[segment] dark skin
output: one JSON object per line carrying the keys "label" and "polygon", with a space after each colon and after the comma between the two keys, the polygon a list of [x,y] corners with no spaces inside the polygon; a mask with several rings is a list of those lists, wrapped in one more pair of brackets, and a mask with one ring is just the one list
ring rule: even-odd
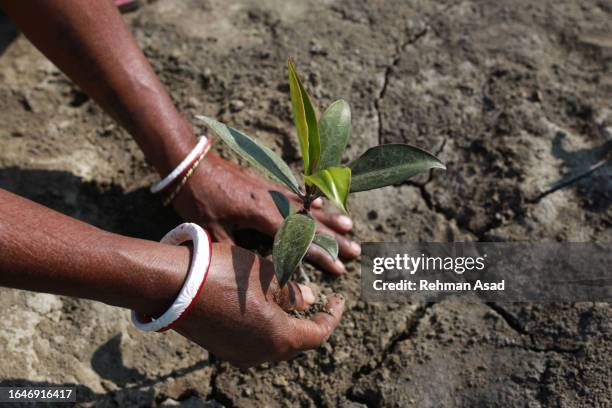
{"label": "dark skin", "polygon": [[[191,259],[190,248],[182,246],[174,246],[112,234],[71,218],[0,189],[0,286],[85,298],[135,310],[146,315],[158,316],[171,304],[183,283]],[[271,262],[243,249],[223,243],[213,245],[211,266],[204,288],[190,312],[174,329],[181,334],[238,367],[251,367],[266,361],[290,359],[297,352],[317,347],[327,338],[338,324],[345,304],[339,296],[330,297],[327,304],[329,313],[319,312],[310,320],[291,318],[286,312],[292,310],[303,310],[312,304],[314,296],[310,288],[291,282],[280,290],[275,277]]]}
{"label": "dark skin", "polygon": [[[197,143],[191,124],[179,113],[116,9],[110,0],[93,1],[77,0],[29,0],[25,2],[6,0],[0,0],[0,6],[36,46],[131,134],[160,175],[165,176],[181,161]],[[235,229],[251,228],[270,235],[275,233],[282,220],[268,192],[271,188],[286,193],[300,207],[296,196],[277,184],[272,183],[213,154],[208,154],[203,166],[199,166],[174,202],[174,207],[183,219],[205,225],[217,240],[233,243],[232,234]],[[360,254],[360,246],[342,235],[352,228],[351,220],[344,215],[328,214],[317,209],[311,213],[318,222],[318,230],[338,238],[340,257],[353,258]],[[337,274],[344,272],[343,263],[334,261],[323,249],[312,245],[307,258],[330,273]],[[315,204],[315,208],[320,207],[320,201]]]}
{"label": "dark skin", "polygon": [[[273,235],[282,221],[268,193],[272,189],[284,192],[297,203],[296,197],[281,187],[210,153],[174,201],[173,206],[185,220],[206,226],[217,240],[226,242],[214,245],[211,269],[202,294],[188,316],[176,328],[181,334],[240,367],[255,365],[264,361],[288,358],[298,351],[319,346],[338,323],[343,310],[343,301],[335,296],[329,299],[328,307],[333,313],[318,313],[311,321],[289,318],[285,310],[305,308],[315,300],[310,288],[292,283],[282,290],[278,288],[270,262],[231,245],[233,231],[238,228],[251,228]],[[123,237],[98,230],[0,190],[0,285],[4,286],[92,299],[156,316],[162,313],[177,295],[187,271],[190,257],[187,249]],[[34,44],[132,135],[161,177],[169,174],[197,143],[192,126],[177,110],[110,0],[30,0],[26,2],[0,0],[0,6]],[[348,217],[321,212],[320,201],[314,203],[313,215],[318,221],[318,229],[339,239],[341,257],[350,258],[360,254],[359,246],[342,235],[353,227]],[[314,245],[309,251],[308,258],[333,274],[343,273],[345,267]]]}

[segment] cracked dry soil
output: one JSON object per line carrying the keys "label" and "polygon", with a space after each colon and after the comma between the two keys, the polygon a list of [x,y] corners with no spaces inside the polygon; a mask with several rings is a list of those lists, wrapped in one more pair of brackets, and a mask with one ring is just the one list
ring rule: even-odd
{"label": "cracked dry soil", "polygon": [[[319,108],[342,96],[352,104],[354,125],[347,159],[378,143],[407,142],[439,153],[449,170],[422,176],[404,184],[352,197],[349,204],[356,223],[355,237],[363,241],[544,240],[611,241],[612,167],[609,162],[612,139],[612,4],[608,1],[405,1],[157,0],[126,17],[149,58],[183,113],[215,116],[258,137],[296,166],[298,161],[283,63],[292,54]],[[340,327],[324,346],[290,361],[239,372],[173,333],[156,336],[141,334],[130,326],[128,312],[93,302],[1,289],[0,384],[75,384],[82,406],[256,406],[575,407],[612,405],[612,309],[609,304],[474,304],[446,302],[434,304],[367,304],[359,300],[359,266],[354,262],[344,277],[334,280],[312,269],[310,273],[324,291],[338,290],[348,298],[348,309]],[[105,229],[155,240],[179,221],[145,191],[156,177],[131,139],[20,36],[0,55],[0,186]],[[262,238],[243,232],[244,245],[259,245]]]}

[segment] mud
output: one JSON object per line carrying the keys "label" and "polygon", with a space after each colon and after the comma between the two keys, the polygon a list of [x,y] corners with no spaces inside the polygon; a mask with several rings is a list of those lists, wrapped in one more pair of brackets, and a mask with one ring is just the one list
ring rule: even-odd
{"label": "mud", "polygon": [[[215,116],[262,139],[296,166],[298,160],[283,62],[292,54],[321,108],[340,96],[350,101],[355,121],[347,159],[378,143],[401,142],[416,144],[440,155],[449,171],[422,176],[400,186],[354,196],[349,203],[356,225],[354,236],[363,241],[388,240],[537,240],[610,241],[612,214],[612,6],[609,1],[405,1],[157,0],[126,17],[147,55],[183,113]],[[77,386],[81,406],[223,406],[463,407],[482,406],[575,407],[612,405],[612,309],[609,304],[500,305],[444,302],[437,304],[367,304],[359,300],[359,265],[354,261],[345,276],[335,280],[313,270],[312,276],[325,291],[338,290],[348,298],[348,309],[340,327],[323,347],[285,362],[239,372],[174,333],[155,336],[141,334],[130,326],[128,312],[87,301],[2,289],[0,300],[0,362],[0,385],[63,384]],[[2,41],[0,63],[0,186],[105,229],[148,239],[158,239],[179,220],[147,193],[146,187],[157,177],[133,141],[20,35],[13,41]]]}

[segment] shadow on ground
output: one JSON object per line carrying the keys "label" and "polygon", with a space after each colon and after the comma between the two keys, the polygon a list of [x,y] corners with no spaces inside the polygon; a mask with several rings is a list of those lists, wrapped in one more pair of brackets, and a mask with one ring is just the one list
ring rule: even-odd
{"label": "shadow on ground", "polygon": [[[204,360],[185,368],[177,369],[163,375],[155,377],[149,377],[134,369],[126,367],[123,362],[122,354],[120,348],[121,334],[118,334],[96,350],[91,359],[91,365],[96,373],[103,378],[121,386],[121,388],[102,393],[98,393],[88,387],[74,383],[53,383],[42,381],[33,381],[25,379],[8,379],[0,382],[0,387],[69,387],[75,389],[77,402],[81,404],[94,402],[98,405],[105,401],[123,406],[129,405],[140,406],[146,406],[156,399],[154,387],[159,384],[171,378],[178,378],[203,368],[211,363]],[[186,390],[180,400],[187,400],[198,393],[194,391]],[[196,403],[189,406],[210,406],[211,402],[199,401],[200,405]],[[27,407],[36,405],[32,403],[24,403],[20,404],[12,404],[11,406]],[[49,403],[44,406],[51,406],[65,407],[66,403]]]}
{"label": "shadow on ground", "polygon": [[[173,210],[162,206],[159,197],[150,193],[146,187],[128,193],[116,185],[105,185],[94,182],[88,182],[68,172],[40,170],[28,170],[15,167],[0,169],[0,188],[7,190],[69,216],[111,232],[143,239],[159,240],[170,230],[183,222]],[[272,245],[271,238],[252,230],[234,231],[234,237],[238,246],[257,251],[263,256],[267,256]]]}
{"label": "shadow on ground", "polygon": [[0,10],[0,54],[1,56],[4,52],[17,37],[18,37],[19,33],[17,29],[5,14]]}
{"label": "shadow on ground", "polygon": [[563,161],[566,173],[561,179],[551,184],[548,190],[543,195],[549,194],[562,188],[575,185],[578,191],[587,201],[587,206],[589,210],[597,212],[606,212],[612,203],[612,182],[610,182],[612,174],[612,140],[608,141],[600,146],[574,151],[565,150],[563,142],[567,135],[562,132],[558,132],[553,140],[552,151],[554,157]]}
{"label": "shadow on ground", "polygon": [[92,182],[87,182],[67,172],[39,170],[26,170],[14,168],[0,169],[0,187],[14,193],[72,217],[112,232],[144,239],[158,240],[168,231],[182,222],[172,210],[162,206],[159,199],[148,192],[145,187],[131,192],[126,192],[114,185],[107,186]]}
{"label": "shadow on ground", "polygon": [[[87,182],[67,172],[38,170],[25,170],[17,168],[0,169],[0,187],[67,215],[112,232],[144,239],[158,240],[169,230],[181,222],[177,215],[170,209],[162,207],[158,199],[143,188],[128,193],[116,186],[108,186],[93,182]],[[129,406],[146,406],[156,399],[155,387],[170,378],[175,379],[201,369],[211,363],[207,360],[200,361],[188,367],[175,370],[159,376],[151,377],[137,370],[124,365],[121,349],[121,333],[99,347],[93,354],[91,360],[91,367],[102,378],[121,387],[104,393],[97,392],[88,387],[73,383],[56,383],[33,381],[21,378],[6,379],[0,382],[0,387],[16,386],[25,387],[76,387],[78,403],[88,403],[103,404],[106,400],[110,405]],[[179,400],[195,399],[188,406],[213,406],[211,401],[201,401],[194,397],[198,393],[194,390],[186,390]],[[34,406],[34,404],[24,404],[14,406]],[[58,403],[46,406],[66,406]]]}

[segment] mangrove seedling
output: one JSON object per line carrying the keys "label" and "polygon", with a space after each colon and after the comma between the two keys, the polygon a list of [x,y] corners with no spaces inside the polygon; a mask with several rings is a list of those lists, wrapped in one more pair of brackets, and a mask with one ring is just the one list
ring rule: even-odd
{"label": "mangrove seedling", "polygon": [[310,245],[314,244],[320,246],[334,258],[338,257],[338,244],[333,237],[316,233],[316,224],[310,213],[310,206],[315,199],[324,195],[343,211],[347,213],[347,198],[349,193],[365,191],[399,183],[417,174],[434,168],[445,169],[445,165],[433,155],[419,148],[405,144],[385,144],[370,148],[359,157],[346,165],[341,165],[341,158],[346,148],[351,128],[351,112],[348,103],[343,100],[334,101],[319,117],[297,73],[293,61],[288,59],[288,73],[292,110],[303,163],[303,176],[300,184],[286,163],[273,151],[246,134],[208,117],[198,116],[214,134],[220,138],[235,152],[268,177],[284,185],[298,196],[302,207],[296,211],[286,196],[279,191],[270,191],[272,199],[284,219],[274,238],[273,251],[273,260],[276,276],[282,288],[301,263]]}

